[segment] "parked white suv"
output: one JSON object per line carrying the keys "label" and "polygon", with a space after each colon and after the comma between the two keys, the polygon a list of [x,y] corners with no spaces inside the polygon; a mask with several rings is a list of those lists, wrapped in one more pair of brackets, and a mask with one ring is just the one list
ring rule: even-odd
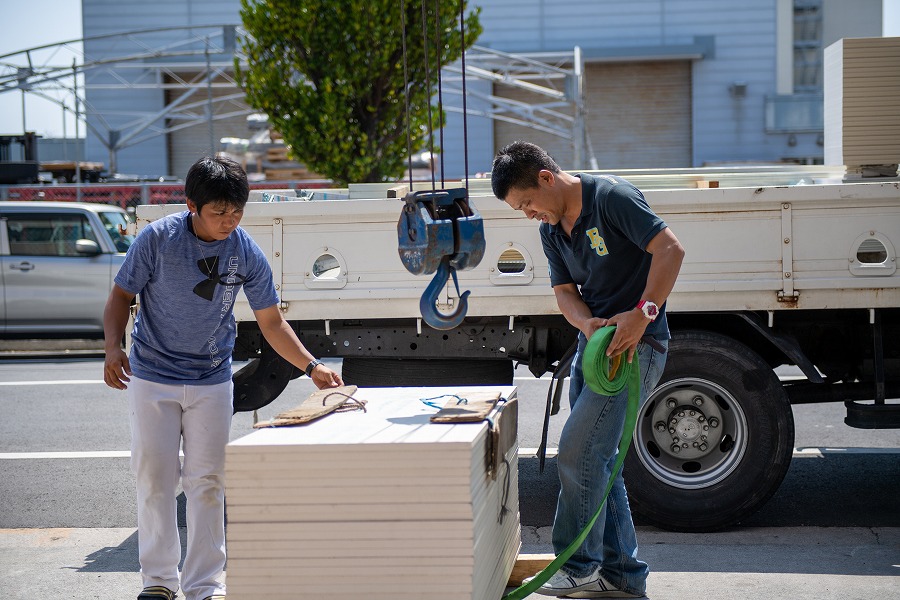
{"label": "parked white suv", "polygon": [[133,239],[125,230],[129,222],[128,214],[119,207],[102,204],[59,202],[0,202],[0,335],[45,334],[103,336],[102,316],[106,300],[118,270]]}

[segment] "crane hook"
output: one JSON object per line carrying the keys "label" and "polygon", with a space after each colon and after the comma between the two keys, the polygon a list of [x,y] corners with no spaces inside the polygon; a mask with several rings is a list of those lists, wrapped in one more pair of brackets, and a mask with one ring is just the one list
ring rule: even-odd
{"label": "crane hook", "polygon": [[[467,311],[467,298],[470,293],[468,290],[460,294],[456,270],[450,263],[450,256],[443,256],[434,277],[427,287],[420,299],[420,311],[425,322],[434,329],[441,330],[449,330],[455,328],[463,322]],[[459,303],[454,312],[450,314],[443,314],[437,310],[436,304],[451,275],[452,275],[459,299]]]}

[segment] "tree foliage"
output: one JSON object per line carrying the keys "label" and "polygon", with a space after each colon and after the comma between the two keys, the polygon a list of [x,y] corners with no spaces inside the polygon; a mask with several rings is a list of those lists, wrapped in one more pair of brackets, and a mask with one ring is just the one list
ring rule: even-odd
{"label": "tree foliage", "polygon": [[[377,182],[401,177],[405,169],[408,130],[413,151],[421,149],[428,134],[429,104],[437,90],[438,67],[456,61],[462,53],[458,0],[242,0],[241,18],[249,35],[242,44],[248,67],[236,70],[250,106],[267,114],[271,125],[282,134],[295,159],[337,182]],[[465,12],[465,47],[472,46],[482,31],[477,9]],[[405,8],[407,74],[404,78],[404,57],[401,7]],[[441,115],[433,108],[431,118],[435,132],[439,128]],[[427,40],[423,31],[423,3]],[[406,116],[406,98],[409,104],[409,122]],[[428,77],[426,81],[426,53],[428,57]]]}

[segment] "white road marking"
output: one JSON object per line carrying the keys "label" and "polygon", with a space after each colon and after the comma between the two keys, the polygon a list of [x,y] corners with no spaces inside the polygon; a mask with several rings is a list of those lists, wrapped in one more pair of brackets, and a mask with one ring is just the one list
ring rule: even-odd
{"label": "white road marking", "polygon": [[55,380],[51,381],[22,381],[0,382],[0,386],[28,386],[51,385],[70,385],[93,384],[104,384],[104,380]]}
{"label": "white road marking", "polygon": [[[900,448],[855,447],[853,448],[828,448],[809,447],[805,448],[794,448],[793,453],[793,457],[814,457],[823,458],[827,455],[849,455],[872,454],[900,454]],[[519,448],[518,455],[521,458],[533,458],[537,456],[538,448]],[[558,448],[552,448],[548,447],[546,453],[547,457],[555,457],[558,453]]]}
{"label": "white road marking", "polygon": [[[92,384],[103,384],[104,380],[78,380],[40,381],[22,381],[0,382],[0,386],[28,386],[51,385],[69,385]],[[549,381],[553,378],[550,374],[546,374],[538,378],[531,376],[514,376],[513,382],[526,382]],[[806,379],[801,376],[782,376],[781,381]],[[235,373],[240,369],[235,368]]]}
{"label": "white road marking", "polygon": [[[75,452],[54,451],[50,452],[20,452],[0,453],[0,460],[78,459],[111,458],[130,458],[130,451],[89,451]],[[793,457],[816,457],[823,458],[827,455],[893,454],[900,454],[900,448],[858,447],[853,448],[794,448]],[[520,448],[517,455],[521,458],[536,458],[538,448]],[[558,447],[547,447],[547,457],[555,457],[558,453]]]}
{"label": "white road marking", "polygon": [[7,453],[0,454],[0,460],[22,460],[45,459],[63,459],[126,458],[130,458],[130,451],[98,451],[76,452],[66,452],[59,451],[55,452],[29,452]]}

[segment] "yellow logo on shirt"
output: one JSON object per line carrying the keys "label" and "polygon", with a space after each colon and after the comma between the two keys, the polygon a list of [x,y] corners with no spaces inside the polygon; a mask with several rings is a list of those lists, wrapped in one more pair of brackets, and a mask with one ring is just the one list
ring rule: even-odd
{"label": "yellow logo on shirt", "polygon": [[603,256],[608,254],[608,250],[603,239],[599,234],[599,230],[595,227],[585,231],[590,241],[591,248],[594,249],[598,256]]}

